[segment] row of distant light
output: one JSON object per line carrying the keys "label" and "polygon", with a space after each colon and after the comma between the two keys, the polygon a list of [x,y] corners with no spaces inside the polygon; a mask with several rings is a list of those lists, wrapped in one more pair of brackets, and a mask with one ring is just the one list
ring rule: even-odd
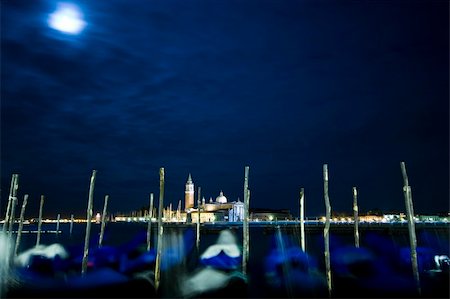
{"label": "row of distant light", "polygon": [[[361,222],[382,223],[404,222],[407,222],[407,220],[403,218],[402,219],[388,218],[384,217],[386,218],[378,219],[363,219],[359,221]],[[352,223],[356,222],[353,219],[349,218],[333,218],[329,221],[336,223]],[[433,219],[420,220],[418,217],[414,217],[414,221],[417,222],[429,222],[433,223],[440,222],[448,222],[448,218],[444,218],[441,220],[437,221]],[[326,217],[322,217],[319,221],[324,222],[326,221]]]}
{"label": "row of distant light", "polygon": [[[42,223],[56,223],[59,221],[56,219],[42,219]],[[74,219],[73,222],[78,223],[87,222],[86,219]],[[59,222],[62,223],[70,223],[71,221],[71,219],[60,219]],[[25,224],[34,222],[38,222],[36,221],[24,220],[24,222]],[[6,221],[2,220],[0,223],[4,223]],[[18,222],[18,220],[14,221],[17,222]],[[91,220],[94,221],[96,220]]]}
{"label": "row of distant light", "polygon": [[[149,218],[145,217],[133,217],[117,216],[113,219],[118,222],[147,222]],[[399,219],[399,220],[383,218],[383,219],[360,220],[360,222],[384,223],[401,222],[408,222],[404,219]],[[333,218],[329,220],[334,223],[354,223],[354,220],[350,218]],[[438,221],[431,219],[424,220],[420,221],[418,217],[414,217],[415,222],[429,222],[433,223],[438,222],[448,222],[448,218],[443,218],[442,220]],[[322,217],[317,220],[305,220],[306,223],[311,222],[311,223],[318,222],[325,222],[327,217]],[[59,221],[56,219],[43,219],[42,222],[45,223],[56,223]],[[84,223],[88,221],[85,219],[74,219],[73,221],[76,223]],[[59,222],[62,223],[70,223],[72,219],[60,219]],[[172,218],[170,222],[184,222],[184,219],[180,220],[176,218]],[[251,221],[257,222],[265,220],[257,219],[251,219]],[[152,222],[157,222],[158,218],[152,218]],[[275,217],[269,217],[269,221],[273,221]],[[91,222],[99,222],[98,220],[92,219]],[[162,220],[167,222],[167,218],[163,217]],[[0,223],[4,223],[4,220],[0,222]],[[32,222],[27,220],[24,222]],[[297,220],[289,220],[292,221],[299,221]]]}
{"label": "row of distant light", "polygon": [[[114,221],[121,222],[147,222],[149,218],[143,217],[116,217]],[[390,220],[383,218],[385,219],[377,219],[365,220],[359,221],[363,223],[365,222],[374,223],[385,223],[404,222],[408,221],[404,219],[397,220],[399,221],[394,220]],[[329,222],[336,223],[354,223],[354,220],[347,218],[332,218]],[[318,220],[305,220],[306,223],[325,222],[327,218],[323,217]],[[442,221],[428,220],[421,222],[428,222],[434,223],[441,222],[449,222],[445,217]],[[171,222],[184,222],[184,220],[179,220],[175,218],[172,218]],[[253,222],[257,222],[264,221],[259,219],[254,219]],[[415,222],[420,222],[418,218],[414,217]],[[157,220],[156,218],[152,218],[152,222],[156,222]],[[273,221],[274,218],[269,217],[269,221]],[[167,219],[163,217],[162,221],[167,221]],[[299,221],[297,220],[289,220],[292,221]]]}
{"label": "row of distant light", "polygon": [[[120,222],[147,222],[149,218],[145,217],[132,217],[116,216],[115,219],[115,221]],[[171,222],[185,222],[185,220],[179,220],[176,218],[172,218]],[[152,218],[152,222],[156,222],[159,220],[156,218]],[[163,217],[162,220],[163,221],[167,221],[167,218]]]}

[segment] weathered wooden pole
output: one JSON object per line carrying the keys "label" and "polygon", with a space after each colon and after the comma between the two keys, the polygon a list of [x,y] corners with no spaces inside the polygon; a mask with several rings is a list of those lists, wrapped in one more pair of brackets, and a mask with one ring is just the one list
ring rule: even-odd
{"label": "weathered wooden pole", "polygon": [[37,233],[36,246],[40,245],[41,230],[42,226],[42,214],[44,202],[44,195],[41,195],[40,202],[39,214],[38,223],[38,229]]}
{"label": "weathered wooden pole", "polygon": [[181,220],[181,200],[179,200],[177,211],[177,221],[180,222]]}
{"label": "weathered wooden pole", "polygon": [[15,173],[14,188],[13,186],[12,196],[10,216],[9,222],[9,226],[8,237],[10,238],[12,237],[12,233],[15,220],[15,209],[18,203],[17,193],[19,185],[19,175]]}
{"label": "weathered wooden pole", "polygon": [[20,245],[21,237],[22,232],[23,228],[24,215],[28,199],[29,195],[25,193],[21,209],[20,215],[18,232],[17,234],[15,248],[14,252],[14,256],[17,256],[18,250]]}
{"label": "weathered wooden pole", "polygon": [[304,188],[301,188],[300,193],[300,223],[301,247],[304,253],[305,251],[306,253],[305,242],[305,228],[304,209],[304,199],[305,197],[304,192]]}
{"label": "weathered wooden pole", "polygon": [[70,227],[69,232],[70,236],[72,236],[73,226],[74,220],[74,216],[72,213],[71,216]]}
{"label": "weathered wooden pole", "polygon": [[354,222],[354,231],[355,247],[358,248],[359,248],[360,244],[359,243],[359,217],[358,213],[357,194],[357,188],[355,187],[352,188],[353,194],[353,202]]}
{"label": "weathered wooden pole", "polygon": [[89,250],[89,243],[90,237],[91,223],[93,215],[93,202],[94,192],[96,177],[97,170],[93,170],[90,182],[89,195],[87,211],[87,217],[85,239],[84,249],[83,254],[82,266],[81,275],[85,275],[87,271],[88,258]]}
{"label": "weathered wooden pole", "polygon": [[15,221],[15,208],[18,204],[17,191],[18,193],[19,183],[19,174],[16,174],[16,178],[14,184],[13,192],[12,197],[12,202],[10,220],[9,233],[9,237],[11,237],[14,223]]}
{"label": "weathered wooden pole", "polygon": [[246,231],[246,237],[245,235],[246,243],[246,248],[245,248],[247,259],[247,263],[248,265],[249,255],[249,250],[250,242],[249,237],[250,233],[249,226],[250,216],[249,209],[250,193],[250,189],[247,189],[247,199],[246,208],[247,212]]}
{"label": "weathered wooden pole", "polygon": [[60,220],[61,215],[59,214],[57,214],[56,230],[56,236],[60,235],[59,234]]}
{"label": "weathered wooden pole", "polygon": [[4,233],[6,233],[6,229],[9,225],[10,213],[11,205],[13,197],[13,193],[15,188],[15,183],[17,175],[16,174],[12,174],[11,182],[8,200],[6,212],[2,229],[3,234]]}
{"label": "weathered wooden pole", "polygon": [[8,237],[9,238],[13,237],[12,236],[13,229],[15,220],[15,208],[18,204],[18,200],[16,194],[14,194],[12,200],[11,206],[11,210],[9,222]]}
{"label": "weathered wooden pole", "polygon": [[150,193],[150,200],[148,220],[147,235],[147,251],[150,251],[151,247],[151,226],[153,214],[153,193]]}
{"label": "weathered wooden pole", "polygon": [[156,290],[158,290],[160,283],[160,270],[161,260],[162,248],[163,228],[162,219],[164,192],[164,168],[161,167],[159,172],[160,180],[160,190],[159,199],[158,222],[158,231],[157,250],[157,254],[155,264],[155,286]]}
{"label": "weathered wooden pole", "polygon": [[405,203],[407,215],[408,223],[408,227],[410,243],[410,253],[412,266],[413,274],[416,284],[417,291],[420,296],[421,292],[421,287],[419,273],[418,269],[417,254],[417,242],[416,237],[414,215],[414,211],[412,199],[411,187],[409,185],[405,162],[401,162],[401,169],[404,182],[403,192],[404,192]]}
{"label": "weathered wooden pole", "polygon": [[329,238],[330,224],[331,212],[331,208],[328,191],[328,165],[324,163],[323,167],[324,189],[324,194],[326,210],[326,220],[324,230],[325,257],[326,275],[329,295],[331,298],[332,290],[332,283],[331,274],[330,257]]}
{"label": "weathered wooden pole", "polygon": [[101,230],[100,234],[98,247],[101,248],[102,246],[102,245],[104,234],[106,223],[107,205],[108,205],[109,195],[105,195],[104,204],[101,222]]}
{"label": "weathered wooden pole", "polygon": [[247,273],[248,251],[248,219],[249,215],[248,206],[248,199],[249,195],[248,184],[249,170],[249,166],[245,166],[244,179],[244,209],[243,230],[243,248],[242,269],[243,273],[245,274]]}
{"label": "weathered wooden pole", "polygon": [[199,251],[200,239],[200,215],[201,197],[201,187],[198,187],[198,193],[197,208],[198,212],[197,213],[197,217],[196,234],[196,244],[197,252]]}

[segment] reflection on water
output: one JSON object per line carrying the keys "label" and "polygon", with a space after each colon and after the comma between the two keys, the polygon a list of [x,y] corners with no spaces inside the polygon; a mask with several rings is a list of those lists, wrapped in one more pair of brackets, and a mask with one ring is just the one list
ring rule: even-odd
{"label": "reflection on water", "polygon": [[[106,280],[114,280],[123,286],[113,296],[142,297],[142,293],[135,294],[139,289],[150,297],[193,297],[206,295],[224,297],[309,297],[322,298],[327,296],[324,259],[323,228],[319,226],[306,227],[306,252],[301,251],[298,226],[293,225],[250,226],[250,252],[247,277],[241,274],[242,230],[240,226],[226,225],[209,225],[202,227],[199,251],[195,246],[194,226],[184,225],[168,225],[164,227],[163,249],[161,259],[161,284],[157,294],[150,291],[153,285],[156,237],[156,226],[152,232],[152,248],[148,253],[146,246],[146,225],[135,223],[109,223],[106,228],[102,249],[97,248],[100,225],[93,225],[88,272],[93,273],[100,268],[105,270],[100,275]],[[330,244],[333,290],[333,297],[367,297],[371,296],[384,297],[416,296],[409,256],[409,242],[406,227],[395,227],[361,228],[360,249],[354,247],[353,232],[351,227],[336,226],[331,229]],[[448,297],[449,227],[422,226],[416,227],[418,244],[418,258],[422,289],[422,297]],[[72,236],[69,232],[70,223],[63,223],[60,227],[62,234],[41,234],[41,244],[48,245],[58,243],[63,245],[69,256],[57,265],[48,265],[37,259],[33,261],[36,273],[42,273],[35,279],[41,279],[44,271],[47,279],[63,276],[68,289],[87,285],[87,279],[77,281],[81,267],[82,250],[84,239],[85,224],[74,224]],[[19,251],[21,265],[30,261],[28,249],[34,246],[37,235],[26,232],[22,237]],[[6,255],[2,254],[1,274],[8,272]],[[43,230],[54,230],[54,224],[44,224]],[[34,231],[33,225],[24,226],[25,230]],[[91,277],[90,284],[94,285],[99,281]],[[2,249],[9,245],[3,241],[0,245]],[[44,267],[50,267],[52,271],[45,272]]]}

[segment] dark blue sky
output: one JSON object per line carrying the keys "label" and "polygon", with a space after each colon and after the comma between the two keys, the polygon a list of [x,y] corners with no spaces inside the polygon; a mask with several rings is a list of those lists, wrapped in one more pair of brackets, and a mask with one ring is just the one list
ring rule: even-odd
{"label": "dark blue sky", "polygon": [[416,213],[449,211],[449,5],[447,1],[344,1],[245,0],[73,1],[82,11],[87,27],[78,35],[68,35],[47,26],[48,15],[55,11],[58,2],[4,0],[1,9],[1,203],[3,216],[12,172],[20,174],[20,202],[24,193],[30,193],[28,216],[36,217],[40,193],[46,196],[44,216],[85,214],[91,169],[98,169],[94,203],[96,212],[101,210],[105,193],[110,195],[110,211],[128,211],[147,204],[150,191],[158,197],[159,167],[166,167],[165,203],[177,205],[178,200],[184,198],[184,186],[189,172],[206,197],[216,197],[221,189],[230,200],[242,199],[244,167],[250,165],[251,207],[290,209],[297,217],[299,188],[306,188],[306,216],[324,215],[322,164],[329,163],[332,211],[351,212],[353,186],[358,186],[360,209],[404,210],[400,161],[406,161]]}

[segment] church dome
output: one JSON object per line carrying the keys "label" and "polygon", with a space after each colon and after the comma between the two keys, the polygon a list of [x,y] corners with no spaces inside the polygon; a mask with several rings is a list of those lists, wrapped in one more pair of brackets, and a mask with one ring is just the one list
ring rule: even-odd
{"label": "church dome", "polygon": [[224,204],[222,203],[227,203],[227,198],[224,196],[222,190],[219,195],[216,199],[216,202],[219,203]]}

